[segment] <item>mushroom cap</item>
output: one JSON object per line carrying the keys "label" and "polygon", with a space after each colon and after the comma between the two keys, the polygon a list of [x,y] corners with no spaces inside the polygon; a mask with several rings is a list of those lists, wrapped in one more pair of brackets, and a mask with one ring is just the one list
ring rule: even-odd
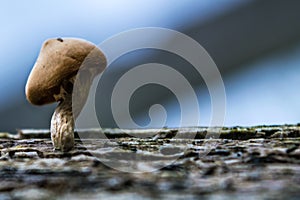
{"label": "mushroom cap", "polygon": [[28,78],[25,90],[26,96],[29,102],[35,105],[40,105],[52,103],[59,100],[55,97],[61,92],[61,85],[67,80],[69,80],[76,75],[79,69],[86,68],[93,71],[94,75],[101,73],[106,68],[106,58],[99,48],[95,45],[83,39],[72,38],[56,39],[50,39],[44,42],[36,62]]}

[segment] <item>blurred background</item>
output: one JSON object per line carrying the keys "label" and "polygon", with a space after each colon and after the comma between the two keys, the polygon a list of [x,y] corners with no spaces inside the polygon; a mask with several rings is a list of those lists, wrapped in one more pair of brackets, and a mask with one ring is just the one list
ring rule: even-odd
{"label": "blurred background", "polygon": [[[298,88],[300,84],[300,1],[294,0],[275,0],[271,1],[249,0],[188,0],[184,1],[156,0],[149,1],[131,0],[124,1],[120,0],[100,1],[94,0],[36,1],[32,0],[22,1],[11,0],[1,2],[0,11],[0,130],[13,132],[21,128],[50,128],[50,119],[56,105],[48,105],[39,107],[31,105],[26,101],[24,90],[27,78],[37,57],[42,44],[47,38],[68,37],[76,37],[83,38],[97,44],[114,35],[133,28],[150,27],[161,27],[173,29],[182,32],[199,42],[207,51],[213,59],[220,70],[225,86],[227,98],[225,126],[298,123],[300,119],[300,96]],[[123,74],[134,66],[145,63],[154,62],[166,64],[173,67],[186,77],[191,84],[198,97],[201,115],[200,125],[209,125],[211,105],[206,86],[200,75],[195,73],[193,67],[177,56],[167,52],[150,49],[135,51],[120,57],[105,72],[103,77],[104,87],[99,85],[96,96],[96,108],[100,124],[104,127],[116,127],[110,108],[110,97],[114,85]],[[166,108],[168,116],[166,126],[177,126],[180,119],[180,110],[178,102],[175,97],[167,88],[157,85],[145,85],[137,90],[132,97],[133,101],[129,106],[134,121],[142,126],[149,124],[148,109],[153,104],[161,104]]]}

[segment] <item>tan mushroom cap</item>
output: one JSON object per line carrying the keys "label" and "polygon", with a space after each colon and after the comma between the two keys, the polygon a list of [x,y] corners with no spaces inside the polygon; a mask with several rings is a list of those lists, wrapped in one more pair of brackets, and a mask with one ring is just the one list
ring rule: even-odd
{"label": "tan mushroom cap", "polygon": [[106,58],[99,48],[97,48],[94,44],[82,39],[69,38],[63,39],[60,38],[56,39],[50,39],[44,42],[36,62],[28,78],[25,90],[28,101],[33,104],[37,105],[41,105],[55,102],[56,100],[54,96],[60,94],[61,85],[64,80],[68,80],[76,75],[79,69],[81,70],[83,67],[97,69],[96,72],[100,73],[106,68]]}

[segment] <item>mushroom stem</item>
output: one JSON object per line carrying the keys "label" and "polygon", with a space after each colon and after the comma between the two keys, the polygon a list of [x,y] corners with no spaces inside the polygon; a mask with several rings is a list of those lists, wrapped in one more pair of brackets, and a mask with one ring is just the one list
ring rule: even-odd
{"label": "mushroom stem", "polygon": [[53,145],[55,149],[63,151],[67,151],[71,150],[74,146],[74,119],[72,109],[72,94],[66,94],[64,99],[60,101],[59,105],[56,108],[51,120],[51,137]]}
{"label": "mushroom stem", "polygon": [[[78,116],[81,110],[85,103],[88,96],[89,88],[95,76],[95,72],[92,70],[82,70],[79,74],[63,81],[60,89],[60,93],[53,96],[55,99],[60,102],[55,110],[51,120],[51,137],[54,149],[64,151],[68,151],[74,148],[74,132],[75,120]],[[75,79],[77,79],[76,83],[77,93],[73,94],[73,90]],[[73,97],[76,101],[74,102],[72,101]]]}

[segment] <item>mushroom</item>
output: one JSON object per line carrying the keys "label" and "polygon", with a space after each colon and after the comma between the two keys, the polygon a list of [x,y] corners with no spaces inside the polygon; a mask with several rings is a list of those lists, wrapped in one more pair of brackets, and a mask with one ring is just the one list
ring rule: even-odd
{"label": "mushroom", "polygon": [[[58,38],[56,39],[50,39],[44,42],[36,62],[28,78],[25,90],[27,100],[32,104],[39,105],[49,104],[55,102],[59,102],[59,103],[51,119],[51,139],[55,149],[63,151],[70,151],[74,146],[74,123],[86,101],[89,91],[91,83],[95,77],[105,69],[106,65],[106,58],[99,48],[93,44],[85,40],[73,38],[66,38],[64,39]],[[76,81],[76,86],[80,92],[75,96],[72,95],[75,79]],[[77,105],[72,105],[72,98],[76,98]]]}

